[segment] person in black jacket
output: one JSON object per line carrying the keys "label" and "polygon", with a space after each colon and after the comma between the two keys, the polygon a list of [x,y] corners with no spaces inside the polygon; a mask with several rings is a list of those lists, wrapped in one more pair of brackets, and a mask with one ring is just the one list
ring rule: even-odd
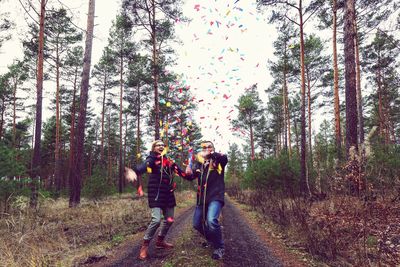
{"label": "person in black jacket", "polygon": [[224,244],[222,236],[221,227],[218,220],[224,203],[225,184],[224,181],[224,169],[228,161],[227,156],[223,154],[214,152],[214,144],[210,141],[206,141],[201,144],[202,150],[197,156],[197,158],[193,165],[191,170],[186,169],[187,175],[192,174],[192,179],[197,178],[198,183],[197,198],[197,203],[193,218],[193,227],[203,235],[209,243],[213,245],[214,249],[212,256],[213,259],[221,259],[224,254]]}
{"label": "person in black jacket", "polygon": [[[173,248],[173,245],[164,240],[170,227],[174,221],[174,208],[176,205],[174,191],[176,184],[173,180],[175,174],[179,175],[180,177],[187,178],[185,173],[170,159],[164,155],[164,151],[165,145],[161,140],[157,140],[152,143],[151,151],[145,162],[134,168],[135,176],[146,172],[149,173],[148,185],[147,189],[148,193],[148,203],[151,210],[151,221],[144,235],[143,242],[138,258],[144,260],[148,258],[148,250],[149,244],[159,226],[161,225],[155,248]],[[133,176],[132,180],[136,180]]]}

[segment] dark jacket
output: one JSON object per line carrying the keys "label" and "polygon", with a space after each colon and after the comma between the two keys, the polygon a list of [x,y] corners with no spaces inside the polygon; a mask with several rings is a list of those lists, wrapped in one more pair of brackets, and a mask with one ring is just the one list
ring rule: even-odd
{"label": "dark jacket", "polygon": [[146,158],[145,162],[139,165],[134,169],[137,174],[149,173],[148,185],[147,189],[148,193],[148,203],[150,208],[158,207],[161,208],[170,208],[176,206],[176,202],[174,194],[174,183],[173,179],[174,177],[174,173],[182,177],[185,177],[185,173],[170,159],[157,153],[151,152],[150,151],[150,155]]}
{"label": "dark jacket", "polygon": [[195,161],[192,168],[193,176],[197,178],[198,182],[197,199],[197,205],[203,205],[204,199],[207,206],[211,201],[218,200],[224,205],[224,196],[225,190],[224,175],[225,167],[228,161],[228,159],[226,155],[214,152],[208,160],[201,159]]}

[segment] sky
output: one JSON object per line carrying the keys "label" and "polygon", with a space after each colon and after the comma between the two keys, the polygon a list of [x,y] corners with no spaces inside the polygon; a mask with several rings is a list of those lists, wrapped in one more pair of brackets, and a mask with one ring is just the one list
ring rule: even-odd
{"label": "sky", "polygon": [[190,85],[197,99],[198,110],[195,115],[196,121],[200,124],[204,138],[213,141],[217,149],[228,151],[229,144],[236,143],[243,144],[243,140],[233,135],[232,126],[230,120],[237,118],[237,104],[238,98],[248,88],[254,84],[258,84],[259,92],[263,99],[267,101],[264,91],[268,86],[271,80],[267,66],[267,61],[273,57],[272,43],[276,36],[275,28],[265,21],[266,14],[259,14],[253,1],[207,1],[206,5],[204,1],[193,1],[189,0],[184,7],[184,13],[191,17],[191,23],[177,23],[177,34],[184,44],[179,53],[177,72],[182,72],[184,80]]}
{"label": "sky", "polygon": [[[244,144],[243,139],[234,135],[230,121],[238,116],[235,106],[239,97],[250,86],[257,83],[260,95],[265,105],[268,100],[264,92],[272,81],[270,77],[267,62],[273,58],[272,42],[276,39],[276,32],[274,26],[267,23],[265,14],[260,14],[256,9],[255,1],[243,0],[230,1],[216,0],[212,1],[186,0],[182,12],[192,21],[188,22],[176,22],[176,34],[182,43],[174,47],[177,53],[177,65],[170,70],[181,75],[185,84],[189,86],[195,98],[195,102],[198,108],[192,119],[200,125],[204,138],[213,141],[217,150],[226,153],[231,143]],[[95,38],[93,45],[92,64],[96,64],[106,44],[112,21],[115,17],[119,8],[120,1],[103,1],[96,1]],[[13,40],[6,43],[0,51],[0,74],[5,71],[7,65],[12,63],[13,59],[22,57],[22,48],[18,39],[22,34],[26,26],[25,18],[30,21],[24,14],[18,2],[8,0],[6,5],[12,16],[21,17],[17,22],[16,33]],[[65,5],[73,12],[74,19],[79,27],[86,29],[87,0],[64,0]],[[44,107],[51,97],[45,94]],[[44,117],[51,115],[45,112]]]}

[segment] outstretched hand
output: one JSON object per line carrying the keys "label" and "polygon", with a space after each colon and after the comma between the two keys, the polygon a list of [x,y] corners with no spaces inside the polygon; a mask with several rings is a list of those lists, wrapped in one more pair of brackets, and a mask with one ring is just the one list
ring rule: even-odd
{"label": "outstretched hand", "polygon": [[137,174],[131,169],[127,167],[125,167],[125,178],[129,181],[133,182],[137,180]]}
{"label": "outstretched hand", "polygon": [[188,175],[192,175],[192,173],[193,173],[191,168],[188,164],[185,170],[185,173]]}
{"label": "outstretched hand", "polygon": [[143,193],[142,185],[139,185],[138,189],[137,190],[137,195],[140,197],[144,196],[144,191]]}

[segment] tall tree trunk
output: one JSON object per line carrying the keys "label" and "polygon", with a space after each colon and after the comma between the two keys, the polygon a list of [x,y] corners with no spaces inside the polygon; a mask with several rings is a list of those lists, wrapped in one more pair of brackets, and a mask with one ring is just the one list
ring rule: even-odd
{"label": "tall tree trunk", "polygon": [[158,81],[158,71],[159,73],[158,67],[159,69],[158,62],[158,53],[156,47],[157,47],[156,40],[157,42],[156,33],[156,28],[155,11],[156,13],[155,6],[155,0],[152,0],[152,21],[151,25],[152,31],[151,37],[152,39],[152,46],[153,52],[152,50],[153,56],[152,54],[153,60],[153,72],[154,94],[154,100],[155,122],[155,140],[161,139],[160,138],[160,125],[159,102]]}
{"label": "tall tree trunk", "polygon": [[360,144],[364,143],[365,136],[364,129],[363,108],[362,90],[361,83],[361,70],[360,66],[359,49],[359,41],[357,29],[357,21],[355,16],[354,21],[354,37],[355,51],[356,69],[357,99],[358,122],[358,128],[359,142]]}
{"label": "tall tree trunk", "polygon": [[333,47],[333,59],[334,81],[334,102],[335,124],[335,138],[337,153],[337,157],[340,161],[342,158],[342,148],[341,144],[342,140],[340,120],[340,111],[339,88],[339,71],[338,67],[337,44],[337,1],[333,0],[332,8],[333,10],[333,39],[332,43]]}
{"label": "tall tree trunk", "polygon": [[4,118],[5,111],[6,109],[6,105],[4,97],[2,97],[1,100],[1,104],[0,108],[1,107],[0,111],[1,109],[0,120],[0,140],[2,140],[3,134]]}
{"label": "tall tree trunk", "polygon": [[357,100],[356,77],[355,54],[354,35],[355,37],[354,27],[353,22],[354,24],[355,9],[354,0],[345,0],[344,31],[344,44],[345,66],[345,80],[346,108],[346,153],[347,159],[349,156],[349,151],[352,146],[356,151],[358,150],[357,129]]}
{"label": "tall tree trunk", "polygon": [[[382,138],[384,134],[384,120],[383,109],[382,90],[382,85],[380,71],[380,67],[378,67],[376,75],[377,85],[378,104],[378,110],[379,128],[379,133]],[[378,66],[380,66],[380,61],[378,57]]]}
{"label": "tall tree trunk", "polygon": [[108,137],[107,161],[107,181],[110,186],[112,183],[112,168],[111,149],[111,111],[109,111],[108,118]]}
{"label": "tall tree trunk", "polygon": [[304,35],[303,28],[304,26],[303,21],[302,4],[302,0],[299,0],[299,6],[300,32],[300,51],[301,73],[301,147],[300,164],[301,170],[300,185],[300,189],[302,193],[310,195],[310,190],[308,181],[306,161],[306,126],[305,103],[305,91],[306,87],[305,72],[304,46]]}
{"label": "tall tree trunk", "polygon": [[83,62],[82,78],[80,98],[80,107],[78,119],[77,132],[75,140],[76,155],[74,159],[73,167],[70,178],[70,195],[69,206],[72,207],[79,205],[80,199],[82,176],[82,171],[84,155],[84,143],[85,133],[86,113],[88,97],[89,84],[91,61],[92,48],[94,24],[95,6],[95,0],[89,0],[89,7],[87,25],[87,33],[85,45],[85,50]]}
{"label": "tall tree trunk", "polygon": [[56,188],[57,195],[60,191],[61,187],[60,156],[60,76],[59,63],[60,65],[59,52],[58,43],[57,41],[56,48],[56,60],[55,65],[56,63],[56,130],[55,151],[55,162],[54,177]]}
{"label": "tall tree trunk", "polygon": [[254,140],[254,135],[253,137],[254,133],[253,132],[252,117],[250,120],[250,137],[251,153],[251,160],[253,161],[255,158]]}
{"label": "tall tree trunk", "polygon": [[[70,144],[69,163],[69,168],[68,177],[70,177],[72,168],[73,168],[73,162],[75,154],[74,144],[75,136],[75,129],[76,109],[76,93],[77,85],[78,71],[78,67],[75,68],[75,73],[73,87],[73,97],[71,107],[71,120],[70,124],[71,124],[70,132],[70,136],[69,140]],[[64,182],[63,181],[63,186],[65,186]]]}
{"label": "tall tree trunk", "polygon": [[16,96],[18,81],[17,77],[16,79],[15,77],[13,88],[13,117],[12,134],[12,145],[15,150],[16,148],[16,98],[17,100]]}
{"label": "tall tree trunk", "polygon": [[122,122],[123,101],[123,58],[122,53],[121,51],[120,64],[120,101],[119,122],[119,130],[120,136],[119,141],[119,168],[118,183],[118,187],[119,193],[122,193],[123,187],[123,180],[124,164],[122,160],[123,158],[122,154],[123,150],[123,146],[122,139],[123,141]]}
{"label": "tall tree trunk", "polygon": [[[382,88],[384,88],[383,100],[384,114],[385,135],[385,143],[388,144],[390,143],[390,106],[387,99],[387,89],[386,85]],[[383,78],[384,80],[384,77]]]}
{"label": "tall tree trunk", "polygon": [[[140,86],[140,82],[137,86],[137,125],[136,144],[136,155],[135,162],[137,165],[139,157],[141,153],[141,141],[140,143],[141,127],[140,123],[141,117],[141,111]],[[137,181],[136,188],[138,189],[142,184],[142,178],[140,174],[137,178],[138,179]]]}
{"label": "tall tree trunk", "polygon": [[[128,158],[128,163],[126,158],[127,154],[127,145],[128,127],[128,114],[126,111],[125,116],[125,131],[123,149],[123,161],[125,165],[123,166],[127,165],[130,169],[130,162]],[[126,179],[122,179],[123,184],[123,188],[127,187],[126,186]]]}
{"label": "tall tree trunk", "polygon": [[101,164],[103,167],[104,161],[104,130],[105,112],[106,107],[105,105],[106,101],[106,97],[107,79],[105,74],[104,79],[104,84],[103,93],[102,104],[101,123],[101,157],[100,155],[101,160]]}
{"label": "tall tree trunk", "polygon": [[[140,138],[141,130],[140,125],[141,113],[141,107],[140,90],[140,86],[138,83],[137,88],[137,122],[136,145],[136,159],[138,159],[141,152],[140,147]],[[137,163],[137,160],[134,162]]]}
{"label": "tall tree trunk", "polygon": [[307,94],[308,112],[308,133],[309,151],[309,157],[310,165],[311,170],[313,166],[313,160],[312,141],[312,130],[311,105],[311,87],[309,73],[308,68],[307,70]]}
{"label": "tall tree trunk", "polygon": [[296,148],[298,156],[300,156],[300,146],[299,141],[298,126],[297,128],[298,122],[297,124],[298,120],[296,114],[294,117],[294,124],[295,138]]}
{"label": "tall tree trunk", "polygon": [[290,115],[288,101],[288,93],[287,80],[287,76],[286,61],[285,63],[284,72],[284,76],[283,80],[284,84],[284,107],[286,115],[285,116],[286,120],[287,132],[288,150],[289,156],[290,158],[292,153],[291,142],[291,132]]}
{"label": "tall tree trunk", "polygon": [[286,153],[288,150],[287,133],[287,121],[286,117],[287,113],[286,108],[286,101],[285,90],[285,86],[282,87],[282,91],[283,107],[282,105],[283,113],[282,129],[283,135],[283,146]]}
{"label": "tall tree trunk", "polygon": [[31,187],[32,192],[30,200],[30,205],[33,209],[37,207],[38,189],[38,183],[40,178],[41,156],[40,149],[41,151],[41,145],[42,103],[43,78],[44,48],[44,35],[45,13],[46,0],[41,0],[41,6],[39,27],[38,50],[37,73],[37,81],[36,88],[37,92],[36,111],[35,141],[34,149],[33,154],[32,165],[31,180],[32,178]]}

